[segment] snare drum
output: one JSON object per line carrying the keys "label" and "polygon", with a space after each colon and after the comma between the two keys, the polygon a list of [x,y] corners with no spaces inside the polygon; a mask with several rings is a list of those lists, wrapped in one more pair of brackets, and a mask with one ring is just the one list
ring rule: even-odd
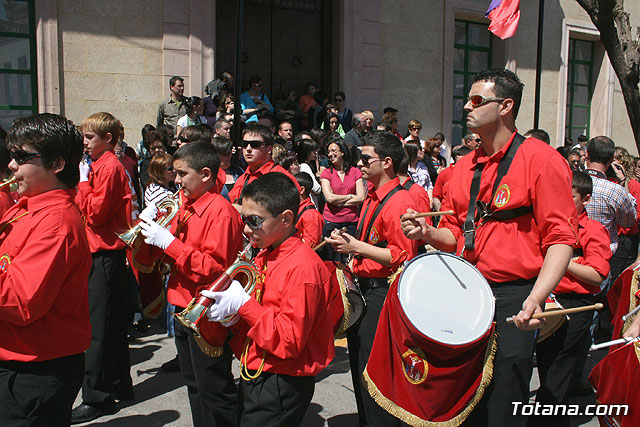
{"label": "snare drum", "polygon": [[484,336],[493,324],[495,309],[495,298],[487,281],[473,265],[458,256],[441,252],[432,252],[418,256],[406,264],[398,282],[397,295],[404,314],[414,327],[425,336],[440,343],[454,346],[467,344],[475,341]]}
{"label": "snare drum", "polygon": [[[539,330],[537,340],[537,344],[543,341],[549,337],[559,329],[566,321],[567,317],[558,315],[559,316],[552,316],[545,318],[545,322]],[[563,309],[563,307],[559,304],[556,299],[551,297],[546,300],[544,312],[548,312]]]}
{"label": "snare drum", "polygon": [[356,282],[353,273],[347,267],[340,263],[337,263],[335,272],[342,296],[344,308],[344,312],[334,338],[340,338],[344,336],[347,330],[356,324],[364,314],[366,307],[365,300]]}

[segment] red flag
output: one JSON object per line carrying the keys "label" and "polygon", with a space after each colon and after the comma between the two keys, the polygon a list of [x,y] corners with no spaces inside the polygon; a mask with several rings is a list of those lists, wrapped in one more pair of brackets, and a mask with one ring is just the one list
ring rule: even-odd
{"label": "red flag", "polygon": [[624,411],[620,413],[613,412],[604,416],[599,416],[600,426],[609,426],[635,427],[640,425],[640,394],[637,389],[640,382],[640,342],[633,342],[611,352],[594,367],[589,377],[591,384],[597,389],[596,400],[598,404],[615,405],[628,405],[628,412],[624,416]]}
{"label": "red flag", "polygon": [[487,11],[486,15],[491,21],[489,29],[493,34],[502,39],[508,38],[514,35],[516,31],[520,17],[520,13],[519,6],[520,0],[493,0]]}
{"label": "red flag", "polygon": [[634,315],[625,322],[622,321],[622,316],[636,308],[640,300],[636,294],[639,288],[639,273],[635,270],[640,267],[640,263],[635,262],[620,274],[607,294],[607,299],[611,314],[611,323],[613,327],[612,339],[620,338],[624,332],[635,318]]}

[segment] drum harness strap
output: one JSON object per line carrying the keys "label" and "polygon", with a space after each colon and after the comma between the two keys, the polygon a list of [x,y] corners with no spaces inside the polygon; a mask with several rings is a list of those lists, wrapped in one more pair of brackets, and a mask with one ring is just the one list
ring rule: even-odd
{"label": "drum harness strap", "polygon": [[402,186],[404,189],[408,191],[411,187],[415,184],[412,179],[408,179]]}
{"label": "drum harness strap", "polygon": [[[356,238],[363,241],[369,236],[377,217],[384,206],[394,194],[401,190],[405,190],[402,186],[398,185],[389,192],[378,205],[374,211],[369,222],[365,234],[362,233],[367,214],[371,204],[368,204],[360,221],[359,222],[356,233]],[[358,277],[360,280],[369,281],[371,288],[378,287],[388,287],[387,278],[362,278]],[[386,247],[387,243],[386,241],[375,243],[375,246]],[[355,256],[360,258],[360,255]]]}
{"label": "drum harness strap", "polygon": [[[241,192],[249,182],[250,174],[249,175],[249,170],[247,167],[247,171],[245,173],[245,180],[243,183]],[[233,203],[241,204],[242,203],[242,199],[241,194],[240,195]],[[277,165],[274,163],[271,167],[267,173],[271,172]]]}
{"label": "drum harness strap", "polygon": [[463,226],[463,230],[465,239],[464,250],[473,250],[475,247],[475,237],[476,223],[488,220],[506,220],[515,218],[533,211],[531,206],[522,206],[517,208],[494,211],[490,209],[491,202],[502,179],[507,173],[510,167],[511,163],[519,148],[526,139],[517,132],[512,143],[504,157],[499,162],[497,174],[492,191],[492,197],[488,204],[481,201],[477,201],[480,185],[482,172],[484,168],[485,164],[481,163],[477,165],[472,179],[470,190],[470,200],[466,218]]}
{"label": "drum harness strap", "polygon": [[317,208],[312,204],[307,206],[298,214],[296,221],[296,225],[297,224],[304,213],[309,210],[317,210]]}

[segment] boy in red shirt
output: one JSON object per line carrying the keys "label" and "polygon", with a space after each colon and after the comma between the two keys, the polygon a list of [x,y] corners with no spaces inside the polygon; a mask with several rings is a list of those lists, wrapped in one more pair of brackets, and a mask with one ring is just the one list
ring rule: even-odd
{"label": "boy in red shirt", "polygon": [[14,120],[8,139],[9,154],[13,160],[8,164],[17,181],[20,201],[6,211],[0,222],[0,357],[0,425],[69,426],[71,409],[84,375],[84,353],[91,341],[87,285],[91,261],[85,228],[81,214],[74,203],[75,188],[79,178],[78,166],[83,152],[82,137],[74,124],[60,115],[41,114]]}
{"label": "boy in red shirt", "polygon": [[[234,262],[242,246],[242,225],[239,214],[227,200],[217,192],[216,182],[220,161],[215,149],[208,142],[200,141],[184,145],[175,152],[173,166],[176,173],[175,185],[182,186],[182,203],[168,231],[153,221],[157,213],[156,205],[149,206],[141,213],[142,231],[146,243],[161,249],[171,265],[171,272],[167,292],[168,302],[175,306],[176,313],[180,313],[198,293],[198,289],[212,284],[226,268]],[[231,371],[232,354],[227,346],[208,348],[209,354],[205,354],[189,329],[179,322],[175,322],[175,339],[181,371],[187,386],[194,426],[235,426],[237,422],[237,392]],[[220,327],[223,343],[227,331]]]}
{"label": "boy in red shirt", "polygon": [[296,226],[299,234],[303,241],[312,248],[316,246],[321,239],[324,222],[322,215],[313,204],[309,196],[310,189],[313,187],[313,181],[309,174],[303,172],[299,172],[293,176],[297,181],[300,187],[300,205],[298,213],[298,218]]}
{"label": "boy in red shirt", "polygon": [[[574,253],[566,272],[554,291],[557,300],[565,309],[595,304],[595,296],[600,290],[600,285],[609,273],[609,260],[611,256],[609,233],[599,222],[588,218],[585,208],[591,197],[592,181],[589,175],[584,172],[574,171],[572,186],[573,199],[579,216],[578,221],[579,243],[574,248]],[[591,335],[589,329],[594,312],[587,311],[571,314],[566,322],[552,335],[537,345],[536,350],[541,384],[536,396],[536,401],[543,405],[568,404],[568,391],[574,369],[582,366],[581,362],[586,356],[591,344]],[[549,425],[550,421],[569,426],[569,416],[556,415],[557,420],[551,420],[549,416],[534,417],[530,420],[535,425]]]}
{"label": "boy in red shirt", "polygon": [[260,273],[254,293],[250,297],[236,280],[225,292],[203,291],[203,295],[216,300],[207,312],[210,320],[219,321],[237,313],[226,325],[233,324],[231,346],[241,362],[241,385],[244,401],[241,424],[245,426],[299,426],[312,399],[316,374],[326,367],[334,357],[332,310],[329,306],[330,282],[331,274],[316,253],[302,241],[296,232],[295,224],[299,205],[299,193],[294,184],[285,174],[275,172],[262,175],[242,190],[242,216],[245,223],[244,231],[255,247],[262,249],[253,261]]}
{"label": "boy in red shirt", "polygon": [[125,243],[117,237],[116,233],[122,233],[130,228],[131,208],[131,193],[125,169],[112,150],[119,139],[121,123],[109,113],[102,112],[86,117],[80,125],[84,138],[85,153],[91,162],[80,162],[80,180],[75,201],[85,219],[87,236],[93,262],[88,284],[90,317],[92,329],[91,345],[85,354],[85,376],[82,389],[83,403],[73,410],[72,423],[86,422],[115,411],[114,399],[127,400],[133,398],[132,380],[129,371],[129,351],[127,338],[126,301],[127,295],[125,249]]}

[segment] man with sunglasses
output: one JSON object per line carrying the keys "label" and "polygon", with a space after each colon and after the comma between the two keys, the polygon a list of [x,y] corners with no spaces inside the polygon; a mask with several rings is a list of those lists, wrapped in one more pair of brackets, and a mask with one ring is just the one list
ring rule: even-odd
{"label": "man with sunglasses", "polygon": [[383,131],[371,131],[362,138],[362,151],[358,165],[361,169],[363,177],[373,184],[375,189],[363,204],[357,229],[356,236],[334,232],[327,240],[337,252],[354,255],[349,267],[357,275],[367,306],[365,313],[357,327],[351,328],[347,335],[352,378],[361,425],[376,426],[392,426],[398,423],[397,419],[379,407],[362,384],[362,374],[367,363],[375,335],[379,316],[389,288],[388,278],[404,263],[417,255],[417,243],[403,235],[400,226],[400,216],[409,209],[415,209],[416,205],[410,193],[401,186],[397,174],[405,153],[401,141],[391,133]]}
{"label": "man with sunglasses", "polygon": [[469,147],[472,151],[477,149],[480,145],[482,141],[482,140],[478,134],[473,132],[469,132],[462,140],[462,145]]}
{"label": "man with sunglasses", "polygon": [[229,199],[240,213],[241,209],[241,194],[242,190],[245,186],[264,174],[271,172],[280,172],[285,174],[295,183],[297,188],[299,189],[297,182],[290,173],[280,166],[275,164],[271,157],[274,137],[270,130],[266,126],[256,123],[252,123],[247,125],[242,134],[242,139],[243,157],[248,166],[243,175],[238,178],[233,187],[229,192]]}
{"label": "man with sunglasses", "polygon": [[[153,203],[141,213],[143,235],[147,244],[155,247],[149,259],[156,260],[164,256],[171,265],[171,273],[167,288],[167,301],[175,306],[176,313],[181,312],[198,294],[198,290],[211,284],[234,262],[242,246],[242,224],[240,216],[226,199],[219,194],[216,183],[220,162],[219,157],[212,145],[205,141],[196,141],[183,146],[175,152],[173,166],[176,173],[176,185],[180,186],[184,202],[180,207],[169,229],[164,228],[153,221],[159,212]],[[190,330],[180,323],[175,322],[175,340],[181,372],[187,388],[191,408],[193,425],[197,427],[212,426],[237,426],[237,393],[231,370],[232,353],[226,344],[227,329],[218,324],[206,322],[201,328],[202,334],[209,343],[195,339]]]}
{"label": "man with sunglasses", "polygon": [[274,112],[274,108],[266,94],[263,90],[263,80],[258,76],[251,76],[249,80],[249,90],[241,94],[240,98],[242,113],[246,118],[246,123],[257,122],[261,115],[267,112],[272,113]]}
{"label": "man with sunglasses", "polygon": [[[572,246],[577,240],[577,215],[571,192],[571,172],[565,160],[550,146],[534,138],[525,139],[517,134],[515,122],[520,105],[523,85],[512,71],[493,69],[476,74],[465,106],[468,128],[479,135],[482,140],[479,148],[459,161],[452,175],[442,210],[453,210],[455,214],[442,217],[439,229],[429,226],[411,212],[403,217],[402,227],[405,234],[413,239],[424,239],[437,249],[457,253],[476,266],[489,283],[496,298],[495,313],[497,340],[497,352],[494,360],[493,379],[483,398],[464,425],[527,426],[527,417],[521,414],[513,414],[514,402],[528,403],[533,351],[535,343],[535,329],[542,326],[542,320],[532,319],[532,314],[541,312],[546,299],[562,278],[572,255]],[[515,326],[504,321],[509,316],[513,316]]]}
{"label": "man with sunglasses", "polygon": [[72,405],[81,385],[84,374],[84,353],[91,341],[87,284],[92,261],[82,216],[74,202],[75,188],[79,179],[79,163],[83,153],[82,137],[74,124],[60,115],[41,114],[15,120],[7,138],[11,159],[9,167],[16,178],[20,200],[5,212],[0,223],[0,363],[0,426],[30,425],[69,426]]}

